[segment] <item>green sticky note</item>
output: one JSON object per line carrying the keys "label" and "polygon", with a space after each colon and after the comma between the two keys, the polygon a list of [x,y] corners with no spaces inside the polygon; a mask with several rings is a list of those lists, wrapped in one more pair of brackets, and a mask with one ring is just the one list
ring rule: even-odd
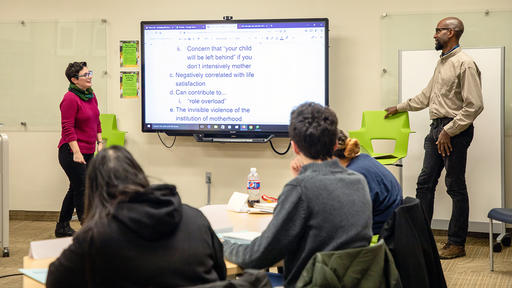
{"label": "green sticky note", "polygon": [[137,78],[137,74],[132,74],[126,73],[122,75],[122,96],[125,97],[137,97],[137,82],[138,84]]}
{"label": "green sticky note", "polygon": [[122,54],[123,66],[127,67],[130,66],[137,66],[137,43],[134,43],[126,42],[122,44]]}

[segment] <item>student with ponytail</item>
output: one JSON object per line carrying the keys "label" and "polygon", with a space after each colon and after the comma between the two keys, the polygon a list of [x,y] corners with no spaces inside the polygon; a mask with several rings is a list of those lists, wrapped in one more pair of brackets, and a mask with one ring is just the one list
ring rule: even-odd
{"label": "student with ponytail", "polygon": [[341,165],[347,168],[363,175],[367,181],[372,202],[373,225],[372,226],[373,234],[378,234],[386,221],[392,214],[393,211],[401,204],[402,198],[402,190],[396,178],[392,175],[390,171],[368,154],[360,154],[359,140],[350,138],[340,129],[338,139],[338,146],[333,155],[338,158]]}

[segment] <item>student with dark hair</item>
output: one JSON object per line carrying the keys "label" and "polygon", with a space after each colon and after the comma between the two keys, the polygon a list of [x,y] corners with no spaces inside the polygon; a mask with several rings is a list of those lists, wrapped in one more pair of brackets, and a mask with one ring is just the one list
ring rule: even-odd
{"label": "student with dark hair", "polygon": [[62,203],[59,219],[55,231],[55,237],[61,237],[72,236],[75,232],[70,226],[69,222],[75,209],[80,223],[83,219],[85,182],[85,176],[88,163],[92,158],[96,149],[96,143],[98,152],[102,149],[102,145],[101,126],[99,118],[98,102],[92,89],[92,71],[89,70],[86,62],[71,62],[65,70],[65,75],[70,83],[67,92],[60,103],[62,135],[58,145],[59,149],[58,158],[61,166],[65,172],[70,182],[69,188]]}
{"label": "student with dark hair", "polygon": [[142,169],[125,147],[113,146],[99,152],[90,164],[87,177],[84,227],[74,236],[73,242],[49,268],[46,287],[179,287],[199,285],[226,279],[226,272],[222,244],[213,231],[208,221],[200,211],[182,203],[175,186],[166,184],[151,186]]}
{"label": "student with dark hair", "polygon": [[[284,258],[284,287],[294,287],[303,269],[314,254],[321,251],[329,251],[368,246],[371,239],[371,203],[366,182],[362,176],[341,166],[337,159],[331,160],[337,144],[337,117],[331,109],[315,103],[303,103],[291,113],[289,132],[293,149],[298,158],[292,162],[291,170],[296,177],[286,184],[280,196],[271,221],[260,237],[245,245],[224,241],[224,255],[228,260],[245,268],[261,269],[271,266]],[[299,161],[303,165],[296,165]]]}
{"label": "student with dark hair", "polygon": [[389,170],[368,154],[360,154],[359,140],[350,138],[340,129],[338,139],[338,147],[334,152],[334,156],[339,159],[341,165],[349,169],[357,172],[363,175],[367,181],[372,202],[373,224],[372,226],[373,234],[378,234],[386,221],[392,214],[395,209],[402,203],[402,191],[399,183]]}

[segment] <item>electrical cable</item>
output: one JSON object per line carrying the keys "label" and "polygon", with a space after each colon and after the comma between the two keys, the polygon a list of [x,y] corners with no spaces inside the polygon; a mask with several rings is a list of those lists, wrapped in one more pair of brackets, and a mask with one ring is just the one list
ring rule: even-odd
{"label": "electrical cable", "polygon": [[25,274],[22,273],[17,273],[13,274],[1,275],[0,278],[5,278],[15,276],[21,276]]}
{"label": "electrical cable", "polygon": [[171,145],[169,146],[165,144],[160,135],[160,132],[157,132],[157,134],[161,142],[165,147],[169,149],[173,147],[175,143],[176,139],[177,136],[174,136],[174,139]]}
{"label": "electrical cable", "polygon": [[291,140],[288,145],[288,146],[284,152],[280,152],[276,150],[272,142],[272,140],[269,140],[270,145],[273,151],[277,154],[282,156],[283,155],[288,154],[286,153],[290,150],[291,144]]}

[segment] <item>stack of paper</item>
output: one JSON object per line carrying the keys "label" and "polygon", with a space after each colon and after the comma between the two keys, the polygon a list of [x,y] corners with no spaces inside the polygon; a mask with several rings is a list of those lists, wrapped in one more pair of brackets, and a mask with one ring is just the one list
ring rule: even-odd
{"label": "stack of paper", "polygon": [[230,198],[228,202],[227,209],[231,211],[238,212],[247,212],[248,208],[247,204],[248,194],[246,193],[234,192]]}
{"label": "stack of paper", "polygon": [[261,235],[261,233],[259,232],[245,231],[236,231],[238,232],[233,232],[223,233],[219,235],[222,239],[226,240],[240,244],[248,244],[253,240]]}
{"label": "stack of paper", "polygon": [[34,259],[57,258],[62,252],[62,251],[72,244],[72,237],[66,237],[62,238],[34,241],[30,242],[29,255],[31,257]]}
{"label": "stack of paper", "polygon": [[273,202],[275,203],[255,203],[254,206],[255,209],[258,209],[264,212],[273,213],[274,210],[277,204],[277,202]]}

